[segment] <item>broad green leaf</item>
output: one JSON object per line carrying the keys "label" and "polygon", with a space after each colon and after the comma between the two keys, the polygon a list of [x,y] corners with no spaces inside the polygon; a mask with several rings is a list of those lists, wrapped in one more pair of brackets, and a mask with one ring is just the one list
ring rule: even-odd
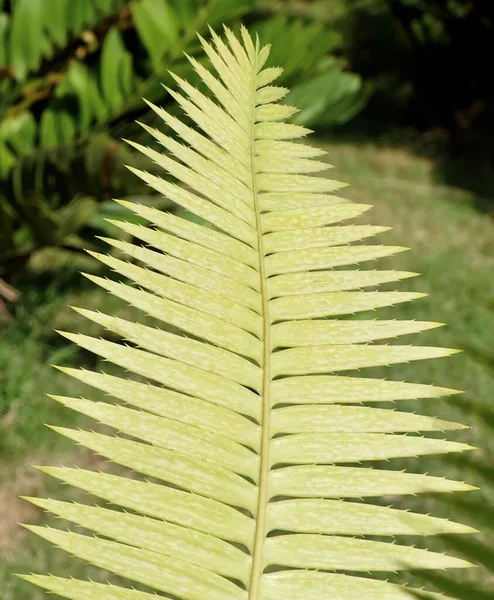
{"label": "broad green leaf", "polygon": [[0,176],[2,179],[7,177],[11,170],[18,162],[17,158],[8,147],[4,141],[0,141]]}
{"label": "broad green leaf", "polygon": [[124,101],[124,97],[121,80],[121,70],[123,57],[126,52],[121,35],[117,28],[112,27],[106,36],[104,41],[101,55],[100,76],[100,83],[104,98],[112,112],[120,108]]}
{"label": "broad green leaf", "polygon": [[90,113],[96,121],[103,121],[107,115],[108,109],[103,99],[94,73],[90,72],[86,82],[87,87],[85,91],[89,107]]}
{"label": "broad green leaf", "polygon": [[58,47],[62,47],[66,42],[71,29],[70,8],[71,3],[70,0],[58,0],[58,2],[45,3],[44,7],[45,11],[44,26],[50,38]]}
{"label": "broad green leaf", "polygon": [[16,0],[14,7],[11,25],[9,43],[9,54],[10,58],[9,63],[13,70],[16,79],[22,81],[25,79],[28,72],[35,69],[39,66],[41,59],[42,40],[44,35],[42,13],[44,4],[42,0]]}
{"label": "broad green leaf", "polygon": [[0,139],[7,141],[18,156],[25,154],[29,154],[32,150],[35,144],[36,130],[36,122],[31,112],[24,112],[16,116],[7,118],[1,123],[0,130]]}
{"label": "broad green leaf", "polygon": [[151,58],[155,70],[159,72],[163,70],[163,64],[162,60],[165,53],[177,43],[177,26],[176,17],[172,8],[167,1],[157,0],[143,0],[139,2],[135,1],[131,3],[132,16],[135,22],[137,31],[143,43]]}
{"label": "broad green leaf", "polygon": [[72,61],[66,75],[68,83],[75,92],[79,106],[79,124],[80,130],[84,131],[87,130],[92,119],[89,95],[87,93],[89,75],[86,68],[83,64],[76,61]]}
{"label": "broad green leaf", "polygon": [[9,30],[9,15],[3,12],[0,12],[0,65],[4,66],[8,64],[7,58],[8,56],[7,38],[7,34]]}
{"label": "broad green leaf", "polygon": [[43,147],[50,148],[57,146],[59,140],[57,130],[57,116],[54,110],[49,107],[43,111],[40,123],[40,142]]}

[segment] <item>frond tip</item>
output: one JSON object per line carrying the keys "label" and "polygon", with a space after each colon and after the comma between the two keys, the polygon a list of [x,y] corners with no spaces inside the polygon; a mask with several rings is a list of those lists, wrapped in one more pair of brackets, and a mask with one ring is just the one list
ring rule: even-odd
{"label": "frond tip", "polygon": [[[139,478],[48,466],[42,471],[125,510],[28,497],[30,502],[92,532],[91,536],[41,526],[28,528],[57,546],[105,570],[183,600],[403,600],[415,597],[412,589],[382,581],[339,573],[469,567],[466,561],[421,549],[357,538],[361,536],[429,535],[472,532],[471,528],[431,516],[350,501],[357,498],[470,490],[467,484],[431,476],[365,467],[365,461],[471,450],[467,444],[405,434],[460,429],[462,425],[419,415],[354,404],[437,397],[456,392],[444,388],[338,374],[347,370],[446,356],[453,352],[442,348],[372,344],[439,326],[417,321],[341,320],[337,317],[413,300],[421,294],[369,291],[365,288],[412,277],[414,273],[351,269],[352,265],[401,252],[405,248],[350,244],[384,232],[386,228],[345,223],[370,209],[334,195],[343,183],[315,175],[329,166],[318,159],[322,153],[296,140],[310,132],[285,121],[295,110],[279,103],[287,91],[272,84],[281,69],[263,66],[270,52],[242,28],[238,38],[227,28],[223,39],[211,31],[211,41],[199,39],[215,70],[215,75],[193,58],[188,59],[213,98],[179,78],[170,93],[196,128],[149,102],[168,133],[143,125],[162,151],[130,142],[163,169],[164,178],[131,168],[148,185],[193,216],[193,220],[124,201],[120,202],[150,226],[112,221],[140,243],[107,240],[122,256],[91,254],[133,285],[87,274],[94,283],[140,310],[148,317],[146,325],[82,308],[76,311],[129,344],[64,332],[67,339],[128,371],[123,377],[79,369],[60,369],[68,375],[111,396],[111,403],[53,395],[53,399],[123,435],[52,427],[59,433],[144,477]],[[71,600],[151,600],[156,595],[122,587],[49,576],[21,575],[26,580]]]}

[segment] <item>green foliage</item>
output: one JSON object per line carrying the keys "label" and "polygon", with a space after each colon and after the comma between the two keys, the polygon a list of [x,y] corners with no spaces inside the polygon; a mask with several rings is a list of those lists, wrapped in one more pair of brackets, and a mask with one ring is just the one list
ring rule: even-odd
{"label": "green foliage", "polygon": [[[193,79],[193,72],[183,55],[184,51],[203,62],[204,54],[195,37],[195,31],[204,32],[224,21],[235,26],[239,17],[248,12],[252,30],[259,30],[265,41],[278,39],[281,31],[289,32],[285,43],[280,43],[279,59],[284,63],[296,44],[299,61],[291,66],[287,74],[288,83],[299,80],[298,103],[305,111],[299,117],[316,127],[346,121],[361,108],[364,98],[359,77],[343,71],[343,64],[330,56],[338,47],[337,39],[330,32],[305,20],[270,19],[256,9],[255,0],[186,0],[85,0],[81,3],[70,0],[17,0],[0,12],[0,216],[2,240],[1,256],[25,254],[45,245],[77,247],[92,237],[94,230],[85,226],[98,209],[98,203],[115,195],[123,196],[135,193],[136,182],[128,187],[121,178],[119,190],[113,186],[112,166],[123,162],[137,166],[135,157],[121,146],[120,138],[133,132],[133,120],[137,115],[144,120],[151,118],[140,98],[172,104],[174,100],[161,84],[176,88],[168,69]],[[64,211],[69,204],[71,217],[69,232]],[[96,144],[101,161],[94,161],[93,154]],[[136,193],[145,193],[144,185]]]}
{"label": "green foliage", "polygon": [[[492,103],[494,88],[485,60],[494,53],[494,39],[492,35],[494,13],[491,2],[486,0],[343,0],[341,13],[330,18],[331,26],[344,33],[344,53],[354,70],[364,78],[376,93],[367,115],[369,119],[389,128],[392,122],[425,130],[440,127],[455,137],[473,135],[482,137],[487,127],[491,133],[493,120]],[[313,2],[301,2],[304,7],[311,7]],[[333,5],[332,0],[323,1],[319,4]]]}
{"label": "green foliage", "polygon": [[119,436],[56,427],[57,432],[154,481],[51,466],[42,470],[131,512],[37,498],[32,502],[101,536],[93,537],[52,528],[28,527],[58,546],[106,570],[145,585],[148,592],[50,576],[22,576],[26,579],[67,598],[151,599],[150,589],[186,599],[251,600],[320,600],[338,597],[400,600],[413,597],[412,589],[371,578],[341,574],[471,566],[468,562],[443,554],[373,539],[379,536],[469,533],[469,527],[423,515],[350,501],[358,498],[473,489],[464,483],[432,476],[356,466],[359,462],[470,450],[470,446],[437,438],[401,434],[461,429],[462,425],[354,404],[441,397],[454,391],[428,385],[341,375],[344,371],[449,355],[449,349],[368,343],[436,327],[437,323],[324,319],[411,300],[418,294],[353,291],[413,276],[413,272],[338,269],[400,252],[402,247],[346,244],[378,234],[382,227],[333,226],[367,211],[368,205],[351,203],[333,194],[343,183],[312,175],[327,168],[316,149],[289,141],[307,134],[306,128],[284,122],[295,110],[278,102],[288,90],[271,84],[282,71],[264,66],[269,54],[242,29],[242,44],[227,28],[225,41],[213,34],[213,44],[201,42],[218,75],[214,77],[192,58],[192,64],[222,107],[180,78],[176,100],[201,131],[196,131],[156,105],[151,107],[188,145],[147,127],[168,153],[132,144],[176,180],[176,184],[142,170],[131,169],[157,191],[198,217],[198,223],[136,203],[122,203],[151,226],[120,221],[113,224],[148,246],[108,239],[128,260],[100,254],[96,257],[138,287],[90,275],[90,280],[163,324],[161,329],[93,311],[78,309],[81,314],[129,342],[129,346],[81,334],[63,334],[81,347],[149,381],[145,383],[94,371],[63,369],[75,379],[113,396],[115,403],[57,396],[56,401],[124,434]]}

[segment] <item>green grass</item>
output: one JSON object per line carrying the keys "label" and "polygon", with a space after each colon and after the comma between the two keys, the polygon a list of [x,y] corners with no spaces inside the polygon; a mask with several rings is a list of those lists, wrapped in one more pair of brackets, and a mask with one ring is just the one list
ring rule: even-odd
{"label": "green grass", "polygon": [[[422,291],[431,295],[427,298],[374,313],[381,318],[411,318],[444,322],[448,326],[403,339],[403,343],[418,343],[464,349],[463,353],[446,359],[361,371],[365,374],[428,383],[466,390],[466,394],[446,399],[399,404],[398,408],[436,415],[472,426],[453,437],[479,447],[466,461],[431,458],[408,463],[393,461],[392,468],[404,467],[465,480],[482,487],[482,491],[469,494],[467,503],[456,505],[443,499],[429,498],[406,499],[406,506],[481,526],[490,516],[481,508],[494,502],[494,475],[486,460],[494,451],[494,411],[491,404],[494,385],[494,351],[492,340],[494,325],[494,225],[491,219],[475,210],[475,198],[467,192],[434,184],[433,165],[425,159],[417,158],[402,149],[321,141],[329,152],[328,161],[338,166],[329,175],[352,183],[343,193],[348,198],[376,206],[359,221],[391,226],[395,229],[377,238],[374,242],[409,246],[411,251],[379,262],[379,268],[394,268],[419,272],[423,275],[387,289]],[[65,426],[83,423],[75,415],[44,396],[44,392],[79,395],[83,388],[49,366],[53,363],[101,368],[99,360],[67,343],[52,330],[87,328],[89,323],[66,307],[69,303],[129,316],[132,312],[119,301],[104,294],[76,275],[76,264],[54,271],[20,275],[14,283],[22,292],[13,321],[6,327],[0,342],[0,374],[1,380],[0,413],[0,488],[8,489],[14,507],[16,493],[49,493],[57,487],[57,496],[74,493],[32,473],[27,466],[32,463],[94,461],[44,426],[46,422]],[[40,571],[104,579],[108,578],[31,536],[27,539],[10,527],[6,545],[0,546],[0,585],[3,600],[41,600],[44,594],[8,575],[12,572]],[[493,567],[476,569],[457,577],[469,589],[459,597],[469,600],[487,600],[494,591]],[[475,535],[476,545],[466,553],[480,561],[492,559],[493,534]],[[44,515],[30,509],[25,515],[29,521],[45,522]],[[443,549],[455,540],[429,543],[435,549]],[[93,325],[89,326],[89,334],[103,334]],[[98,268],[86,262],[82,268]],[[481,509],[473,509],[473,502],[478,502]],[[375,268],[367,262],[362,268]],[[398,505],[402,500],[388,499]]]}

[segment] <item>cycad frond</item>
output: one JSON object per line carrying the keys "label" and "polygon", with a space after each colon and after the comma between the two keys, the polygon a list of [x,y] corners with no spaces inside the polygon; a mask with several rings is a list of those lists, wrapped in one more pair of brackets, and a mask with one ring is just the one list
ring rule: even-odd
{"label": "cycad frond", "polygon": [[[128,341],[130,346],[77,334],[63,334],[81,346],[151,382],[145,383],[89,371],[64,369],[69,374],[128,406],[62,397],[55,400],[125,434],[121,436],[58,428],[59,432],[117,463],[163,484],[70,468],[44,468],[47,473],[133,513],[52,500],[30,499],[36,504],[95,533],[98,537],[39,527],[30,528],[60,547],[104,569],[184,600],[397,600],[414,597],[407,587],[342,573],[470,566],[465,561],[420,549],[353,536],[429,535],[472,531],[468,527],[424,515],[348,501],[353,498],[467,490],[469,485],[430,476],[360,467],[347,463],[468,450],[469,446],[439,439],[402,435],[409,432],[459,429],[463,426],[417,415],[359,406],[354,404],[443,396],[453,391],[424,385],[343,376],[340,371],[449,355],[448,349],[370,343],[428,329],[437,323],[326,319],[411,300],[418,294],[358,290],[414,275],[389,271],[334,269],[400,252],[403,248],[347,244],[380,233],[384,228],[337,224],[365,212],[370,207],[351,203],[332,194],[343,184],[310,174],[322,169],[318,150],[290,141],[309,133],[305,128],[284,122],[295,110],[277,103],[286,91],[271,85],[281,70],[262,68],[270,50],[253,42],[244,28],[240,42],[227,28],[225,41],[212,32],[212,43],[200,40],[217,73],[213,75],[191,58],[191,62],[217,102],[178,78],[183,94],[172,93],[184,111],[198,126],[197,131],[156,106],[151,107],[187,146],[155,130],[148,130],[166,150],[165,154],[134,144],[174,178],[174,182],[136,170],[138,177],[198,218],[199,223],[132,203],[126,206],[150,222],[150,227],[120,222],[115,223],[147,246],[108,240],[138,264],[110,256],[94,255],[137,286],[91,276],[92,281],[164,324],[164,330],[79,308],[84,316]],[[28,580],[62,596],[76,600],[152,600],[151,593],[56,577],[28,576]]]}

